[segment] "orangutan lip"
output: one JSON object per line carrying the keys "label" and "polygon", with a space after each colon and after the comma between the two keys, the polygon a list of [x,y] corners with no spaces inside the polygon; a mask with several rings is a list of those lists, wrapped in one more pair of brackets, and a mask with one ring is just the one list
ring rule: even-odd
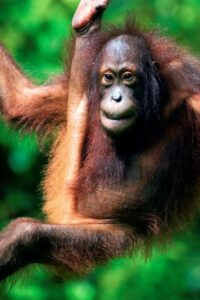
{"label": "orangutan lip", "polygon": [[129,119],[133,117],[135,115],[132,112],[126,113],[119,115],[121,114],[111,114],[107,113],[104,111],[102,111],[103,116],[104,116],[109,119],[111,120],[118,121]]}

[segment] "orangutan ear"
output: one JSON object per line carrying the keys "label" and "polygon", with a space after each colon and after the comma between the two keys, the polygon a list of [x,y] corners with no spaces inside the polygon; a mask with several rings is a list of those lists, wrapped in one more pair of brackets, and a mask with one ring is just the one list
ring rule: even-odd
{"label": "orangutan ear", "polygon": [[192,97],[187,100],[187,102],[189,106],[195,114],[200,121],[200,93],[193,95]]}

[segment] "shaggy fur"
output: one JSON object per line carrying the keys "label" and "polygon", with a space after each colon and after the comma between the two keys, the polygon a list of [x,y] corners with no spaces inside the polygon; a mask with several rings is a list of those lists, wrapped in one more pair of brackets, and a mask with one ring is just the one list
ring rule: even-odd
{"label": "shaggy fur", "polygon": [[[114,257],[125,255],[140,246],[146,245],[149,250],[149,242],[161,241],[173,231],[184,227],[198,209],[200,166],[199,159],[200,145],[200,62],[176,45],[172,40],[162,37],[158,33],[144,31],[134,24],[128,23],[123,30],[112,27],[76,39],[72,44],[67,61],[66,75],[50,84],[39,88],[27,80],[1,46],[0,51],[0,64],[1,112],[5,119],[22,124],[26,127],[37,131],[50,132],[56,128],[60,130],[52,149],[44,183],[44,209],[49,223],[41,223],[37,220],[19,219],[13,222],[0,236],[0,280],[5,278],[26,264],[35,263],[49,264],[63,269],[81,273]],[[138,122],[123,138],[113,140],[100,127],[99,112],[101,97],[99,90],[99,70],[103,58],[102,51],[110,40],[124,34],[138,40],[134,50],[140,55],[142,63],[141,75],[143,80],[144,94],[143,101],[137,103],[139,114]]]}

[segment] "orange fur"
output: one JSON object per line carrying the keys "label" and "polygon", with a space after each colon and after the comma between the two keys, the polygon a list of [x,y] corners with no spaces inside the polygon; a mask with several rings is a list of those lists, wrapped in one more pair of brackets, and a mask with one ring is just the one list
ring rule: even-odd
{"label": "orange fur", "polygon": [[[44,210],[48,217],[48,220],[53,223],[66,224],[72,222],[75,217],[76,219],[76,199],[72,190],[71,186],[75,181],[80,169],[82,154],[82,148],[84,140],[87,123],[87,100],[84,96],[77,104],[76,107],[73,102],[73,108],[68,110],[71,114],[68,113],[68,118],[67,127],[63,128],[59,137],[52,155],[52,160],[49,165],[44,187],[46,199]],[[70,104],[70,97],[69,99],[68,98]]]}

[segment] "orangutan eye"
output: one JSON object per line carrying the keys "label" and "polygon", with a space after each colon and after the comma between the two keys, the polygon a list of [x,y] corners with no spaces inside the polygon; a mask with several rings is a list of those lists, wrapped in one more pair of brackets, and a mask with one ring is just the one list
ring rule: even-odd
{"label": "orangutan eye", "polygon": [[109,86],[113,84],[114,80],[114,76],[111,72],[107,72],[103,74],[101,81],[102,85]]}
{"label": "orangutan eye", "polygon": [[123,72],[122,79],[124,83],[124,84],[129,85],[134,84],[137,79],[136,77],[132,72],[128,71],[124,73]]}

